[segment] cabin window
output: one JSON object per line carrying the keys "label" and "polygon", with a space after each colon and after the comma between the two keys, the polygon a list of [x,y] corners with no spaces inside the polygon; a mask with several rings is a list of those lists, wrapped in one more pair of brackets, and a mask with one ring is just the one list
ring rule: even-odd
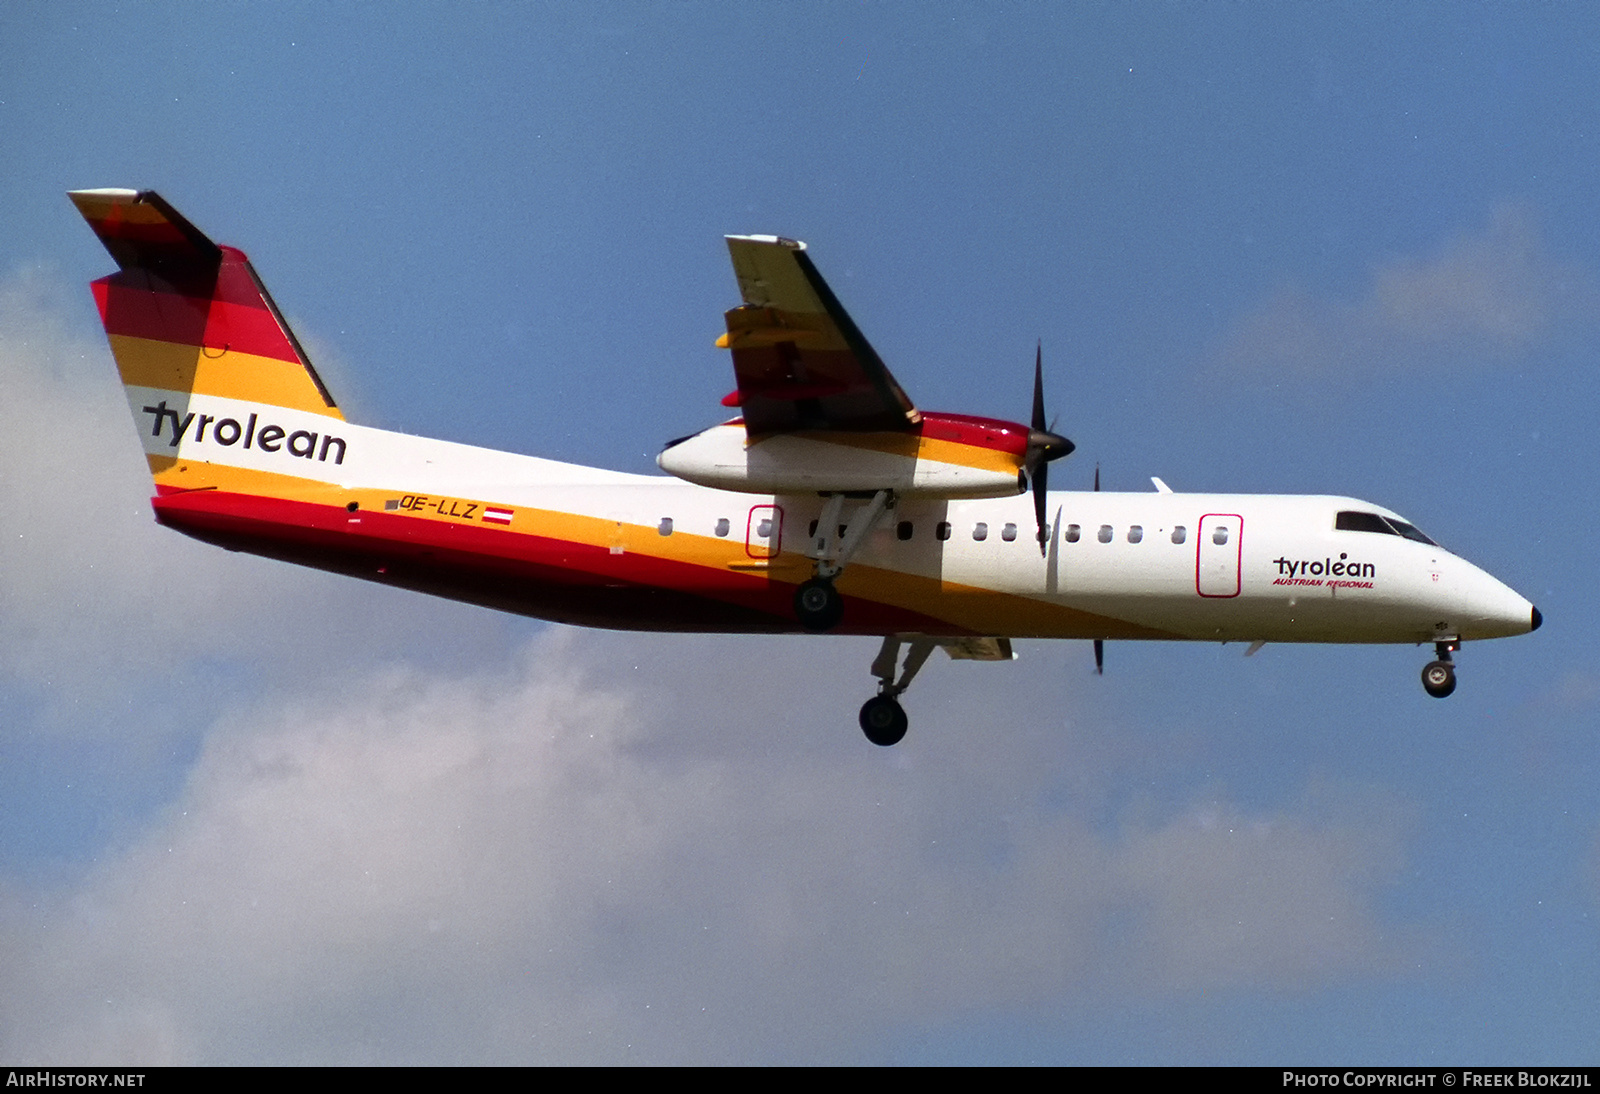
{"label": "cabin window", "polygon": [[662,517],[658,525],[658,534],[663,537],[672,535],[673,530],[673,519],[669,517]]}
{"label": "cabin window", "polygon": [[1079,541],[1081,536],[1081,527],[1077,524],[1069,524],[1066,529],[1065,534],[1066,541],[1070,543],[1075,543]]}
{"label": "cabin window", "polygon": [[988,523],[980,522],[975,525],[972,535],[975,541],[982,541],[986,540],[988,533]]}
{"label": "cabin window", "polygon": [[1006,523],[1002,530],[1001,536],[1004,541],[1011,542],[1015,540],[1017,536],[1017,526],[1013,523]]}
{"label": "cabin window", "polygon": [[1220,546],[1227,544],[1229,537],[1228,528],[1224,525],[1219,525],[1214,528],[1212,536],[1213,543]]}
{"label": "cabin window", "polygon": [[952,533],[952,527],[950,523],[946,521],[941,521],[936,526],[936,538],[941,541],[948,540]]}
{"label": "cabin window", "polygon": [[1175,544],[1183,544],[1186,540],[1186,530],[1184,526],[1176,526],[1171,533],[1171,542]]}
{"label": "cabin window", "polygon": [[1132,544],[1136,544],[1142,542],[1143,532],[1142,526],[1136,525],[1131,525],[1127,534],[1127,541]]}
{"label": "cabin window", "polygon": [[716,523],[715,528],[715,534],[719,537],[725,537],[729,534],[730,528],[730,521],[726,518],[719,518]]}
{"label": "cabin window", "polygon": [[1097,537],[1100,543],[1110,543],[1113,538],[1113,528],[1109,525],[1102,525],[1099,529]]}
{"label": "cabin window", "polygon": [[765,539],[770,538],[773,528],[773,521],[769,518],[765,518],[759,521],[757,528],[757,534],[758,538]]}
{"label": "cabin window", "polygon": [[897,538],[902,541],[908,541],[913,537],[914,529],[913,523],[909,521],[902,521],[897,524],[896,531]]}

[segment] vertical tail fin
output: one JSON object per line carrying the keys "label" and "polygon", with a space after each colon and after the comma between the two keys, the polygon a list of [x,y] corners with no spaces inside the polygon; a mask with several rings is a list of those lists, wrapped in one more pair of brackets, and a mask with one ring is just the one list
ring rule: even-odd
{"label": "vertical tail fin", "polygon": [[[144,426],[145,448],[158,486],[176,461],[179,441],[187,436],[178,427],[193,397],[215,397],[254,407],[287,409],[343,420],[343,416],[243,252],[215,244],[153,191],[109,189],[74,191],[68,195],[120,267],[120,271],[91,283],[103,323],[137,422]],[[170,445],[162,432],[168,415],[172,423]]]}
{"label": "vertical tail fin", "polygon": [[122,270],[92,285],[124,384],[232,397],[341,417],[333,400],[243,252],[215,244],[153,191],[90,190],[71,192],[70,197]]}

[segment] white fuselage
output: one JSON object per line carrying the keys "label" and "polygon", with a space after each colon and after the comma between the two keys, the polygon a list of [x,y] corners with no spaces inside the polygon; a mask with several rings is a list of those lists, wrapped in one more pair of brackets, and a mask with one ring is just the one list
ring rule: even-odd
{"label": "white fuselage", "polygon": [[[996,594],[1122,621],[1173,638],[1222,641],[1409,642],[1482,639],[1529,632],[1533,605],[1494,577],[1442,548],[1392,535],[1334,529],[1336,513],[1351,510],[1393,516],[1389,511],[1352,498],[1313,496],[1055,492],[1048,496],[1051,536],[1043,557],[1037,543],[1031,498],[901,503],[877,528],[849,567],[867,596],[897,574],[932,580],[943,598],[972,601]],[[749,538],[759,555],[760,521],[777,520],[782,556],[803,557],[823,499],[803,496],[755,496],[694,488],[664,480],[609,496],[630,511],[631,524],[657,525],[661,517],[672,517],[674,533],[706,534],[727,519],[731,538]],[[1043,614],[1038,636],[1093,637],[1068,621],[1057,631]],[[1003,611],[992,633],[1025,636],[1016,611]]]}
{"label": "white fuselage", "polygon": [[[842,593],[950,622],[951,633],[1049,637],[1143,637],[1225,641],[1418,642],[1479,639],[1525,633],[1533,627],[1532,604],[1485,572],[1439,547],[1390,534],[1335,530],[1339,511],[1396,515],[1364,501],[1342,497],[1165,493],[1053,492],[1048,496],[1049,542],[1041,555],[1030,496],[969,500],[903,500],[880,520],[839,580]],[[453,499],[517,510],[514,531],[604,548],[619,566],[630,556],[682,564],[671,580],[676,592],[717,598],[730,582],[758,575],[790,585],[809,577],[812,528],[825,503],[818,494],[748,494],[702,487],[664,476],[632,475],[385,431],[297,411],[190,393],[130,387],[129,394],[148,454],[292,475],[305,485],[293,492],[300,500],[343,508],[348,497],[382,508],[373,492],[404,498]],[[218,442],[216,421],[248,421],[252,413],[285,433],[320,431],[315,457]],[[213,419],[203,436],[193,425],[172,443],[180,420],[144,411],[161,402]],[[350,533],[375,530],[355,515]],[[340,443],[322,458],[329,433]]]}

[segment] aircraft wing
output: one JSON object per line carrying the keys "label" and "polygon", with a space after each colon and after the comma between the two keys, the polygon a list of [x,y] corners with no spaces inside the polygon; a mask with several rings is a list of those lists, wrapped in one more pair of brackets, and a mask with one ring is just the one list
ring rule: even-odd
{"label": "aircraft wing", "polygon": [[726,313],[727,332],[717,344],[732,351],[738,390],[723,402],[741,407],[748,434],[757,435],[807,430],[868,431],[911,431],[921,416],[809,260],[803,243],[773,236],[728,236],[727,240],[744,304]]}

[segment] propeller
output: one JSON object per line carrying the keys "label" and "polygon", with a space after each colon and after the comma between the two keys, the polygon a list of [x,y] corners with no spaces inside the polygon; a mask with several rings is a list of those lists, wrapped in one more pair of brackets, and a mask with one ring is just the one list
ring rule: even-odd
{"label": "propeller", "polygon": [[1036,363],[1030,431],[1024,462],[1024,469],[1032,489],[1037,526],[1037,535],[1042,557],[1047,553],[1047,497],[1048,463],[1070,454],[1076,448],[1072,441],[1054,432],[1047,424],[1042,385],[1042,341],[1036,348]]}

